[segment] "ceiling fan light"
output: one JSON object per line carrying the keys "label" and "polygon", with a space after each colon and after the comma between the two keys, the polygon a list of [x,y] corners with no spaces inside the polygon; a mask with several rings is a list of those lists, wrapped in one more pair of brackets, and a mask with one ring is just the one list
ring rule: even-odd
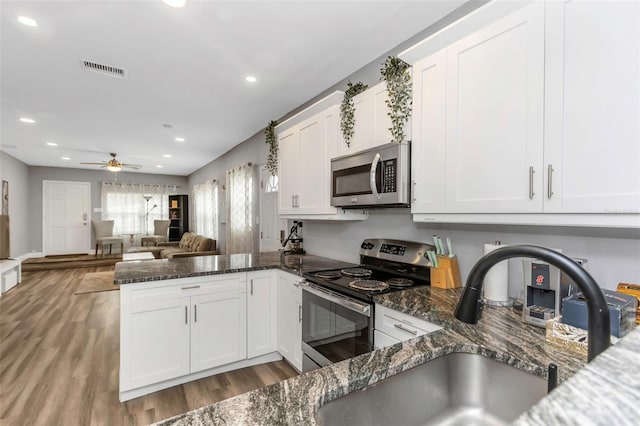
{"label": "ceiling fan light", "polygon": [[115,159],[110,160],[107,165],[106,169],[112,172],[119,172],[122,168],[122,164],[114,158]]}

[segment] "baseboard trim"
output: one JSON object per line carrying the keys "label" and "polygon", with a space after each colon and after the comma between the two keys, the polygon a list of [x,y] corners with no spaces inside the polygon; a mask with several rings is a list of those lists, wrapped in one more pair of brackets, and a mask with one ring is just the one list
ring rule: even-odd
{"label": "baseboard trim", "polygon": [[119,396],[120,403],[164,389],[183,384],[192,381],[218,374],[242,368],[249,367],[265,363],[279,361],[284,358],[277,352],[273,352],[268,354],[253,358],[232,363],[206,370],[146,386],[130,390],[120,391]]}

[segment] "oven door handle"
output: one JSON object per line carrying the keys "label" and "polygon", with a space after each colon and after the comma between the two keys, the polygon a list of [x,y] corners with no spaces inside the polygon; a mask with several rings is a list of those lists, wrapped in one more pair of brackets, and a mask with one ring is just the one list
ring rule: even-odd
{"label": "oven door handle", "polygon": [[371,317],[371,310],[369,304],[362,303],[332,291],[322,288],[307,281],[303,281],[299,283],[303,290],[344,307],[352,311],[357,312],[366,316]]}
{"label": "oven door handle", "polygon": [[373,160],[371,164],[370,175],[370,186],[372,193],[375,198],[379,199],[382,197],[381,196],[378,192],[376,182],[376,172],[377,168],[380,158],[380,153],[376,153]]}

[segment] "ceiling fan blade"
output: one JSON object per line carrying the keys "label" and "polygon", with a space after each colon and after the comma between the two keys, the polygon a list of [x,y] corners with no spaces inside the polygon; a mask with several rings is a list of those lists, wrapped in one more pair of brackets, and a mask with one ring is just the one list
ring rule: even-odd
{"label": "ceiling fan blade", "polygon": [[122,163],[121,166],[124,167],[135,169],[139,169],[143,167],[142,166],[137,164],[126,164]]}
{"label": "ceiling fan blade", "polygon": [[106,165],[106,163],[104,162],[97,163],[91,162],[82,162],[79,164],[92,165]]}

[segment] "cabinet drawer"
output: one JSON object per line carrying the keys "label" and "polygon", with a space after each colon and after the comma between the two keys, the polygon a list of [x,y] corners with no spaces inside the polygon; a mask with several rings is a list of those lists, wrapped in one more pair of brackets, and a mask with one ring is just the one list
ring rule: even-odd
{"label": "cabinet drawer", "polygon": [[437,325],[385,307],[380,305],[376,305],[375,320],[375,329],[401,341],[410,339],[414,337],[434,332],[442,328]]}
{"label": "cabinet drawer", "polygon": [[220,293],[232,291],[245,293],[246,289],[246,273],[239,274],[223,274],[211,276],[161,281],[154,283],[127,284],[125,289],[130,292],[131,302],[133,305],[178,297],[192,296],[215,293]]}
{"label": "cabinet drawer", "polygon": [[379,349],[391,346],[397,343],[401,342],[401,340],[397,339],[379,331],[380,330],[374,330],[374,345],[375,349]]}

